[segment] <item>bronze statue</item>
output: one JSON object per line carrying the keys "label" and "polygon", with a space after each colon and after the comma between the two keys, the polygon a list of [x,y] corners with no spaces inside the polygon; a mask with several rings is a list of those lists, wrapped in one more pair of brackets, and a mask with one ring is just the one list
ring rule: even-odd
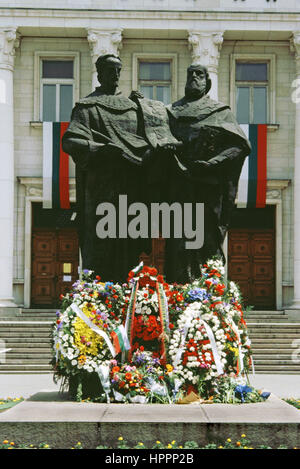
{"label": "bronze statue", "polygon": [[229,226],[230,216],[234,206],[240,174],[245,157],[250,153],[250,145],[232,113],[229,106],[210,99],[207,95],[211,87],[211,82],[207,69],[200,65],[191,65],[187,70],[187,79],[184,98],[168,106],[171,130],[173,134],[183,145],[174,158],[169,159],[169,182],[167,198],[169,203],[175,202],[204,202],[204,244],[202,248],[197,250],[186,250],[184,246],[185,240],[172,238],[166,241],[165,266],[166,281],[184,283],[192,281],[200,275],[199,265],[214,256],[222,258],[225,262],[222,246]]}
{"label": "bronze statue", "polygon": [[[117,89],[122,65],[120,58],[111,53],[98,57],[96,64],[100,85],[93,93],[77,102],[73,110],[70,124],[62,140],[64,151],[71,155],[76,165],[76,178],[77,220],[83,268],[92,270],[105,281],[125,281],[128,273],[138,262],[141,252],[149,249],[149,239],[133,239],[118,230],[106,238],[100,238],[96,232],[99,219],[98,206],[103,203],[111,203],[118,211],[120,195],[127,195],[127,205],[137,201],[149,203],[149,193],[146,189],[160,158],[168,155],[177,141],[172,135],[169,128],[167,111],[162,103],[145,99],[134,93],[130,99],[122,95]],[[127,215],[120,209],[116,220]]]}

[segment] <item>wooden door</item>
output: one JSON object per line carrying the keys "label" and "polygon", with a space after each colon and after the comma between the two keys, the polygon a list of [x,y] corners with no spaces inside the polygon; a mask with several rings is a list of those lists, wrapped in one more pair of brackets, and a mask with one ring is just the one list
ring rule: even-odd
{"label": "wooden door", "polygon": [[140,257],[140,261],[143,261],[145,265],[158,268],[157,269],[159,274],[163,274],[164,273],[165,251],[165,239],[161,238],[157,238],[159,239],[153,239],[152,242],[152,251],[150,255],[146,255],[145,253],[142,253]]}
{"label": "wooden door", "polygon": [[228,278],[236,282],[240,288],[246,305],[253,306],[257,309],[275,309],[275,237],[274,230],[270,229],[264,229],[260,230],[254,229],[241,229],[235,228],[229,230],[228,243]]}
{"label": "wooden door", "polygon": [[32,271],[31,296],[32,306],[51,307],[57,307],[60,294],[63,294],[70,290],[72,284],[78,277],[79,250],[78,243],[78,238],[76,230],[72,228],[63,228],[59,229],[51,228],[33,228],[32,249]]}

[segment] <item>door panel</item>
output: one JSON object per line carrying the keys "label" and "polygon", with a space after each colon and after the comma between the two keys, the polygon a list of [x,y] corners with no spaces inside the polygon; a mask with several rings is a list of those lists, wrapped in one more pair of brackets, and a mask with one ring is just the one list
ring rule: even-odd
{"label": "door panel", "polygon": [[162,238],[152,239],[152,251],[149,256],[144,253],[142,253],[140,257],[140,261],[144,261],[144,265],[156,267],[157,269],[159,274],[163,274],[164,273],[165,251],[165,239]]}
{"label": "door panel", "polygon": [[59,229],[51,228],[33,228],[32,253],[32,306],[57,307],[59,303],[59,296],[70,290],[72,285],[78,277],[79,250],[77,233],[75,229],[71,228],[63,228]]}
{"label": "door panel", "polygon": [[239,285],[246,305],[253,306],[257,309],[271,309],[275,308],[275,234],[273,229],[250,229],[246,228],[242,229],[235,228],[229,230],[228,245],[228,277]]}

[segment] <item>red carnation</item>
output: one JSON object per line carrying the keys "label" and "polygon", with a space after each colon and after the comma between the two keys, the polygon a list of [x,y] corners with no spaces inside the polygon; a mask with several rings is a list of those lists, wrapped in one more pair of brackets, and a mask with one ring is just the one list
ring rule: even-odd
{"label": "red carnation", "polygon": [[154,267],[153,267],[149,269],[149,274],[152,276],[156,276],[158,272],[156,268]]}

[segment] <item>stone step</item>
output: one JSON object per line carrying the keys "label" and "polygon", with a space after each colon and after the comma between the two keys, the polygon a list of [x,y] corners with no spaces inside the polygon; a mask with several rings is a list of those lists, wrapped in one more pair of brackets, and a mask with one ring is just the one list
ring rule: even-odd
{"label": "stone step", "polygon": [[245,314],[263,314],[267,315],[270,314],[274,314],[278,315],[285,314],[285,311],[283,310],[248,310],[250,311],[245,311],[244,315]]}
{"label": "stone step", "polygon": [[[281,375],[297,375],[299,374],[299,370],[287,369],[284,367],[281,369],[280,369],[276,367],[271,367],[269,368],[265,368],[255,369],[255,373],[258,375],[260,374]],[[1,374],[1,370],[0,372]]]}
{"label": "stone step", "polygon": [[6,357],[4,365],[37,365],[35,366],[44,365],[48,365],[52,357],[38,358],[34,358],[34,360],[31,359],[33,358],[26,358],[24,355],[23,358],[12,358]]}
{"label": "stone step", "polygon": [[15,359],[13,360],[25,358],[26,359],[34,359],[32,360],[48,358],[51,359],[52,356],[51,349],[41,349],[39,352],[34,349],[34,351],[26,349],[13,349],[5,353],[6,360],[11,359]]}
{"label": "stone step", "polygon": [[269,365],[282,366],[286,365],[288,366],[292,366],[296,369],[300,369],[300,362],[297,363],[292,360],[292,357],[288,357],[287,359],[277,359],[275,358],[273,359],[270,357],[263,359],[257,358],[254,354],[255,365]]}
{"label": "stone step", "polygon": [[12,358],[16,358],[24,356],[29,356],[33,358],[34,359],[37,357],[42,357],[46,356],[51,358],[52,354],[52,350],[51,347],[43,348],[30,348],[17,347],[13,348],[8,352],[6,352],[6,357]]}
{"label": "stone step", "polygon": [[11,347],[15,346],[30,347],[40,347],[47,346],[51,344],[50,338],[46,337],[41,340],[41,338],[39,337],[21,337],[23,338],[17,337],[7,337],[9,338],[5,338],[5,342]]}
{"label": "stone step", "polygon": [[14,350],[18,349],[19,350],[29,350],[33,352],[43,350],[51,350],[51,343],[49,339],[49,341],[41,342],[36,342],[32,343],[31,341],[27,342],[22,342],[16,341],[14,342],[6,340],[6,345]]}
{"label": "stone step", "polygon": [[254,356],[253,354],[255,364],[260,365],[274,365],[286,365],[284,364],[291,365],[296,365],[296,369],[300,363],[295,363],[295,361],[290,357],[292,356],[287,356],[285,355],[277,357],[275,356],[258,356],[254,354]]}
{"label": "stone step", "polygon": [[288,353],[293,351],[294,349],[290,348],[292,347],[280,348],[271,348],[273,349],[265,348],[257,349],[256,347],[252,347],[253,354],[257,356],[261,355],[265,356],[274,355],[279,356],[284,355],[288,355]]}
{"label": "stone step", "polygon": [[272,323],[277,322],[275,323],[279,323],[283,325],[293,323],[298,322],[300,321],[292,321],[288,318],[286,317],[278,318],[272,317],[274,318],[244,318],[245,321],[248,327],[253,324],[267,324],[269,320]]}
{"label": "stone step", "polygon": [[271,372],[275,373],[280,374],[283,372],[286,374],[292,373],[299,374],[300,370],[300,366],[291,365],[263,364],[258,364],[254,363],[255,367],[255,372]]}
{"label": "stone step", "polygon": [[267,343],[264,339],[264,341],[258,342],[252,341],[251,346],[252,350],[261,351],[259,350],[265,349],[277,351],[280,350],[291,350],[292,346],[292,342],[290,341],[275,343],[271,340]]}
{"label": "stone step", "polygon": [[30,331],[14,332],[10,332],[1,333],[0,335],[0,339],[6,340],[10,338],[18,339],[21,338],[42,338],[48,339],[50,334],[49,331],[45,332],[38,331],[34,332]]}
{"label": "stone step", "polygon": [[19,331],[12,328],[8,328],[6,331],[0,330],[0,338],[3,337],[9,336],[10,337],[12,336],[21,337],[21,334],[30,334],[37,335],[41,334],[42,337],[51,335],[51,330],[47,329],[34,329],[30,328],[26,329],[22,329]]}
{"label": "stone step", "polygon": [[285,338],[286,337],[281,338],[279,337],[277,341],[274,341],[274,339],[268,336],[265,338],[261,338],[259,334],[257,338],[253,336],[255,335],[250,335],[252,346],[258,344],[256,345],[265,344],[270,344],[274,345],[281,344],[291,344],[292,342],[290,338],[289,337]]}
{"label": "stone step", "polygon": [[282,332],[269,332],[261,331],[259,332],[255,331],[249,334],[250,339],[291,339],[291,340],[300,338],[300,335],[295,332],[296,333],[288,332],[290,333]]}
{"label": "stone step", "polygon": [[288,318],[288,316],[287,314],[279,313],[264,314],[256,313],[244,313],[243,316],[245,319],[258,318],[262,319],[264,318],[268,320],[271,318],[279,319],[284,318]]}
{"label": "stone step", "polygon": [[9,371],[10,372],[21,372],[25,371],[32,372],[39,372],[37,373],[46,372],[53,372],[52,366],[47,364],[0,364],[0,372],[5,373]]}
{"label": "stone step", "polygon": [[53,323],[54,322],[46,321],[42,322],[32,321],[19,321],[11,322],[13,321],[8,322],[4,322],[0,321],[0,331],[9,329],[13,328],[16,329],[26,329],[30,328],[34,329],[39,328],[49,329]]}
{"label": "stone step", "polygon": [[21,308],[21,314],[42,314],[57,313],[55,312],[59,310],[59,308],[42,308],[44,309],[36,308]]}
{"label": "stone step", "polygon": [[299,330],[300,332],[300,323],[283,323],[285,324],[272,322],[264,323],[256,323],[252,322],[249,328],[251,329],[255,327],[255,328],[260,329],[268,328],[269,329],[294,329],[298,331]]}
{"label": "stone step", "polygon": [[15,317],[7,316],[0,316],[0,321],[3,322],[9,322],[11,321],[16,322],[20,322],[24,321],[25,322],[29,321],[34,322],[54,322],[56,319],[56,315],[50,316],[49,315],[45,316],[25,316],[24,314],[21,316],[13,316]]}

